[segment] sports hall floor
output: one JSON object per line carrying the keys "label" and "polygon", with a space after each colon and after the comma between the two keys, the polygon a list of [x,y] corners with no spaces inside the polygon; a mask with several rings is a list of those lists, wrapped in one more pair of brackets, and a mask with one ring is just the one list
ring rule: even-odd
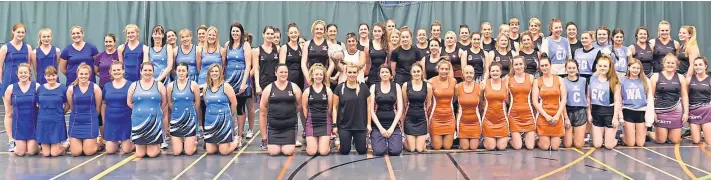
{"label": "sports hall floor", "polygon": [[[206,156],[200,147],[197,154],[192,156],[173,156],[165,153],[157,158],[147,159],[139,159],[130,154],[122,155],[109,155],[101,153],[91,157],[77,157],[65,156],[53,158],[44,158],[39,155],[31,157],[17,157],[7,152],[0,152],[0,179],[247,179],[251,180],[296,179],[334,179],[345,180],[349,179],[366,180],[401,179],[405,180],[422,179],[460,180],[479,179],[615,179],[702,179],[711,177],[711,148],[691,144],[687,141],[680,145],[658,145],[650,142],[646,148],[634,148],[620,147],[615,150],[585,148],[581,150],[573,149],[562,149],[558,151],[526,150],[513,150],[486,152],[453,150],[445,151],[430,151],[417,154],[405,152],[399,157],[374,157],[370,155],[338,155],[334,153],[328,156],[309,157],[302,151],[292,156],[271,157],[259,148],[261,136],[258,136],[246,146],[227,156],[213,155]],[[0,132],[0,151],[7,150],[7,139],[3,128]]]}

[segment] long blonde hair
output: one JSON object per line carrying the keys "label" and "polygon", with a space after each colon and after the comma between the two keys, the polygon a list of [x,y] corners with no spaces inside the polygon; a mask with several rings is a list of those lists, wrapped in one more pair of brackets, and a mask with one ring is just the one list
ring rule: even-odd
{"label": "long blonde hair", "polygon": [[314,75],[315,70],[320,70],[324,73],[323,82],[322,82],[326,87],[330,87],[330,82],[327,78],[325,74],[327,71],[327,70],[323,64],[319,63],[316,63],[312,65],[309,70],[309,76],[310,74],[308,81],[309,84],[313,84],[315,82]]}
{"label": "long blonde hair", "polygon": [[638,64],[640,68],[640,73],[638,76],[638,78],[640,78],[643,84],[646,91],[649,92],[648,85],[647,86],[648,79],[643,69],[643,66],[639,60],[633,58],[629,60],[627,68],[627,72],[625,76],[628,78],[632,77],[631,76],[630,70],[629,70],[632,65]]}
{"label": "long blonde hair", "polygon": [[[203,90],[203,94],[205,94],[208,89],[211,89],[214,83],[223,83],[224,81],[223,69],[222,69],[221,65],[218,64],[220,63],[213,63],[215,64],[211,64],[207,69],[206,87]],[[214,68],[218,68],[219,75],[218,80],[217,82],[213,81],[209,74],[210,74],[210,71]]]}
{"label": "long blonde hair", "polygon": [[[689,39],[685,42],[684,43],[685,47],[697,45],[697,36],[696,29],[694,26],[684,25],[680,28],[683,28],[687,30],[687,31],[690,35]],[[686,50],[688,51],[688,47]]]}
{"label": "long blonde hair", "polygon": [[77,74],[77,78],[70,84],[73,86],[74,86],[78,84],[78,75],[81,70],[84,69],[88,70],[90,78],[92,75],[92,70],[91,66],[87,65],[86,63],[82,62],[78,67],[76,73]]}
{"label": "long blonde hair", "polygon": [[45,33],[49,33],[49,36],[52,37],[53,37],[52,30],[48,28],[42,28],[44,29],[40,29],[38,33],[38,47],[42,45],[41,38],[42,34]]}
{"label": "long blonde hair", "polygon": [[214,26],[211,26],[207,29],[206,34],[206,42],[207,46],[205,50],[207,51],[207,47],[208,49],[210,45],[209,40],[207,40],[207,35],[208,37],[209,32],[214,30],[215,32],[216,37],[215,38],[215,43],[214,43],[216,51],[219,51],[220,47],[219,33],[218,29]]}
{"label": "long blonde hair", "polygon": [[[132,29],[136,31],[136,37],[137,35],[136,39],[139,39],[140,31],[137,25],[133,24],[127,24],[123,31],[125,35],[126,33],[127,35],[127,31],[130,29]],[[129,41],[128,36],[126,39],[127,44]]]}
{"label": "long blonde hair", "polygon": [[[356,69],[357,72],[360,68],[358,65],[351,63],[347,62],[345,67],[346,73],[349,68],[353,68]],[[356,93],[355,91],[356,96],[358,96],[360,89],[360,85],[358,81],[356,79]],[[349,79],[347,79],[342,86],[341,90],[341,94],[345,93],[344,92],[344,90],[347,86]]]}

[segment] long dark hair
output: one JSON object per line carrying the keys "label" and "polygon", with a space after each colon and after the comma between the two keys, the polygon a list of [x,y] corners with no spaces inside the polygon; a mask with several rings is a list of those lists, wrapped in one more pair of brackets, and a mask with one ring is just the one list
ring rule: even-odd
{"label": "long dark hair", "polygon": [[229,39],[228,48],[231,49],[233,48],[233,44],[235,41],[232,36],[231,34],[232,28],[236,28],[235,27],[239,29],[241,34],[239,40],[240,43],[238,47],[236,48],[240,48],[243,46],[245,39],[245,32],[243,26],[238,22],[233,22],[228,31],[228,35]]}
{"label": "long dark hair", "polygon": [[162,41],[163,45],[167,45],[166,37],[166,33],[164,27],[161,25],[156,25],[152,28],[150,41],[151,43],[151,47],[154,47],[155,45],[154,39],[152,38],[152,34],[156,32],[156,31],[161,32],[162,35],[163,33]]}

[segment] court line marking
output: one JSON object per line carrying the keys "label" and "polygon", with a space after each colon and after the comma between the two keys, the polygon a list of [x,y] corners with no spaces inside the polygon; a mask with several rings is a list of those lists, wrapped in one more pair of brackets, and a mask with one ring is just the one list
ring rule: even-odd
{"label": "court line marking", "polygon": [[612,149],[616,152],[621,154],[637,162],[647,166],[658,171],[663,173],[673,178],[678,180],[682,180],[682,179],[669,173],[658,168],[654,166],[652,166],[646,163],[628,155],[616,149]]}
{"label": "court line marking", "polygon": [[98,180],[102,178],[108,174],[119,168],[125,164],[132,161],[133,159],[137,157],[134,152],[132,155],[128,157],[116,164],[100,173],[90,179],[91,180]]}
{"label": "court line marking", "polygon": [[385,161],[389,172],[390,179],[392,180],[396,180],[396,179],[393,169],[390,159],[388,154],[385,154],[384,159],[385,157]]}
{"label": "court line marking", "polygon": [[315,156],[311,156],[311,158],[310,158],[304,162],[293,171],[290,175],[288,179],[289,180],[293,180],[297,173],[312,160],[316,158],[317,157],[319,156],[317,155],[313,155]]}
{"label": "court line marking", "polygon": [[221,170],[218,174],[217,173],[213,179],[213,180],[217,180],[230,166],[246,149],[255,139],[257,139],[260,132],[260,130],[259,130],[255,133],[257,136],[255,136],[243,147],[242,148]]}
{"label": "court line marking", "polygon": [[291,164],[293,160],[295,153],[291,155],[290,155],[284,163],[282,169],[281,169],[279,174],[277,178],[279,180],[283,180],[284,177],[288,168]]}
{"label": "court line marking", "polygon": [[446,153],[446,154],[455,167],[456,167],[461,174],[464,179],[466,180],[470,180],[470,178],[468,176],[463,170],[457,162],[453,157],[452,155],[451,157],[451,153]]}
{"label": "court line marking", "polygon": [[190,169],[197,163],[207,155],[207,152],[206,152],[202,154],[198,159],[194,161],[180,172],[179,174],[175,176],[172,180],[177,180],[179,178]]}
{"label": "court line marking", "polygon": [[571,166],[583,160],[591,154],[596,150],[595,148],[591,148],[591,149],[580,157],[572,161],[567,164],[552,171],[542,175],[536,178],[533,179],[535,180],[539,180],[545,178],[554,174],[558,172],[562,171]]}
{"label": "court line marking", "polygon": [[89,163],[90,162],[96,159],[105,155],[107,154],[104,152],[80,164],[57,175],[50,179],[50,180],[54,180],[76,169],[77,169],[82,166]]}
{"label": "court line marking", "polygon": [[700,148],[702,152],[709,157],[711,157],[711,152],[710,152],[706,149],[706,145],[702,143],[701,143],[697,146],[699,146],[699,150]]}
{"label": "court line marking", "polygon": [[681,157],[680,153],[679,148],[674,148],[675,158],[672,158],[656,151],[646,148],[645,149],[661,156],[679,163],[679,164],[685,172],[688,171],[687,174],[693,176],[693,173],[692,173],[686,169],[686,166],[688,166],[694,169],[704,173],[707,174],[711,174],[709,172],[691,165],[685,163]]}
{"label": "court line marking", "polygon": [[[612,167],[606,164],[591,156],[588,156],[587,158],[597,163],[610,170],[611,170],[619,175],[627,179],[634,179],[627,175]],[[572,149],[583,156],[585,154],[581,151],[576,149]]]}
{"label": "court line marking", "polygon": [[[679,147],[678,149],[679,144],[676,144],[674,150],[674,152],[676,160],[679,164],[685,173],[690,177],[695,180],[696,179],[698,179],[688,168],[681,157]],[[660,155],[662,155],[661,153]],[[690,166],[689,164],[688,166]],[[692,165],[691,167],[693,167]],[[709,174],[708,172],[707,174]]]}
{"label": "court line marking", "polygon": [[704,176],[698,179],[699,180],[706,180],[711,179],[711,175],[706,175],[708,176]]}

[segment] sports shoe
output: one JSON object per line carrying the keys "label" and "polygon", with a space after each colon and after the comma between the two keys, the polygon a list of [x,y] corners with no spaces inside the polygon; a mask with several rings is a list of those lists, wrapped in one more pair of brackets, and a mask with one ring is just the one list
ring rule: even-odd
{"label": "sports shoe", "polygon": [[61,145],[61,147],[65,148],[69,147],[70,143],[69,144],[68,140],[63,140],[65,141],[62,141],[60,145]]}
{"label": "sports shoe", "polygon": [[15,151],[15,147],[16,145],[14,140],[10,140],[8,143],[8,150],[6,151],[10,152],[14,152]]}
{"label": "sports shoe", "polygon": [[252,130],[248,130],[245,137],[248,139],[249,139],[253,138],[254,134]]}
{"label": "sports shoe", "polygon": [[690,129],[687,129],[682,135],[682,137],[687,137],[691,136],[691,132]]}
{"label": "sports shoe", "polygon": [[295,144],[295,147],[301,147],[303,144],[299,141],[297,140]]}
{"label": "sports shoe", "polygon": [[260,146],[261,150],[266,150],[267,148],[267,139],[262,139],[261,142]]}
{"label": "sports shoe", "polygon": [[161,149],[168,149],[168,145],[165,141],[161,143]]}

